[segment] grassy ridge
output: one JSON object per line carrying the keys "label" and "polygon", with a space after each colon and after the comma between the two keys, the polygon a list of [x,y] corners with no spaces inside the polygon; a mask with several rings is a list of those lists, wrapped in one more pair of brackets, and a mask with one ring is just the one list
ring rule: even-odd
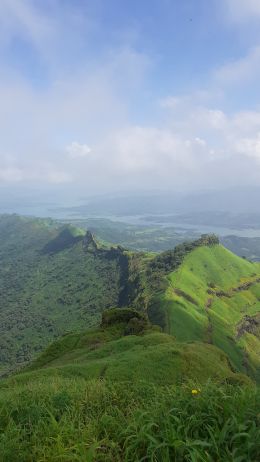
{"label": "grassy ridge", "polygon": [[[88,331],[84,334],[70,334],[53,343],[26,371],[2,381],[0,385],[0,462],[52,462],[93,461],[97,462],[146,461],[156,462],[185,461],[208,461],[223,460],[235,462],[257,462],[260,437],[259,419],[260,399],[259,391],[246,376],[233,373],[226,355],[214,346],[199,343],[179,344],[169,335],[153,330],[146,324],[139,335],[126,335],[130,325],[139,328],[135,311],[123,310],[118,309],[104,315],[101,328]],[[127,317],[128,321],[122,322],[122,316]],[[113,325],[108,321],[113,318]]]}
{"label": "grassy ridge", "polygon": [[152,303],[150,311],[152,319],[157,309],[161,316],[165,330],[174,336],[180,341],[202,341],[216,345],[227,353],[234,367],[255,377],[260,380],[260,355],[256,354],[259,350],[260,344],[259,333],[244,332],[239,336],[239,327],[246,315],[253,318],[260,312],[260,285],[259,281],[260,269],[259,264],[253,264],[236,256],[220,245],[198,247],[186,255],[181,265],[173,272],[168,272],[166,288],[157,294]]}
{"label": "grassy ridge", "polygon": [[[102,329],[93,330],[84,334],[75,334],[67,335],[54,343],[31,364],[26,371],[9,379],[10,385],[22,382],[30,382],[41,377],[52,376],[60,376],[65,378],[82,377],[88,380],[92,379],[105,378],[117,382],[146,380],[149,376],[149,382],[161,385],[169,385],[181,383],[190,379],[195,381],[204,382],[211,378],[219,382],[228,381],[234,383],[250,383],[249,379],[241,374],[235,374],[230,367],[228,359],[220,350],[213,346],[197,342],[186,344],[176,342],[172,336],[162,333],[147,329],[140,335],[125,335],[126,329],[125,323]],[[218,363],[218,368],[214,367]]]}

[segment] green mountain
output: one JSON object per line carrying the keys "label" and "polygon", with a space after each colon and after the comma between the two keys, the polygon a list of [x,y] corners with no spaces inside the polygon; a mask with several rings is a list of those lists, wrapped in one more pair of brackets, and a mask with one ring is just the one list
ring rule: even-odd
{"label": "green mountain", "polygon": [[[165,286],[154,295],[149,307],[148,312],[151,320],[160,324],[164,330],[181,342],[200,341],[215,345],[224,351],[228,356],[234,368],[250,375],[260,381],[260,265],[249,262],[236,256],[222,246],[214,242],[203,245],[203,239],[190,244],[178,247],[174,251],[163,254],[156,258],[153,264],[159,268],[165,274],[164,278]],[[171,271],[172,264],[171,259],[176,260],[179,251],[181,251],[181,261],[175,271]],[[162,268],[165,263],[166,269]]]}
{"label": "green mountain", "polygon": [[238,257],[222,247],[214,236],[205,236],[191,243],[181,244],[174,249],[160,254],[129,252],[120,247],[106,246],[95,240],[90,232],[83,231],[70,225],[61,225],[51,220],[43,220],[6,215],[0,218],[0,257],[2,263],[0,269],[0,300],[1,318],[0,361],[3,374],[9,369],[28,362],[53,340],[67,332],[79,332],[98,325],[103,311],[112,307],[130,307],[147,314],[151,323],[159,326],[179,342],[200,342],[216,346],[226,353],[234,371],[245,373],[260,381],[260,340],[259,336],[260,298],[260,265]]}
{"label": "green mountain", "polygon": [[[96,241],[92,234],[69,225],[60,225],[50,220],[41,220],[4,215],[0,220],[0,259],[1,361],[3,374],[9,376],[0,381],[0,462],[84,462],[135,462],[143,460],[149,462],[211,462],[217,460],[232,462],[258,462],[260,452],[260,392],[254,381],[259,381],[260,309],[260,265],[237,257],[220,245],[217,236],[203,236],[196,241],[179,245],[175,249],[159,254],[131,252],[119,247],[108,246]],[[14,374],[9,371],[18,365],[22,368]]]}
{"label": "green mountain", "polygon": [[105,309],[119,304],[124,267],[121,252],[111,248],[97,250],[95,242],[91,235],[71,226],[62,226],[50,220],[41,220],[8,215],[0,217],[0,311],[1,315],[0,340],[0,363],[3,371],[28,361],[52,340],[67,331],[82,330],[95,325],[100,321],[101,312]]}

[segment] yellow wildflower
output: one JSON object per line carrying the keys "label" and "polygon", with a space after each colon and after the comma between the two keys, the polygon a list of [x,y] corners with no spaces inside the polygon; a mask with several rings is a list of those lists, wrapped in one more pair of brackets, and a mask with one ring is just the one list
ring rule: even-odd
{"label": "yellow wildflower", "polygon": [[192,389],[191,393],[193,394],[191,395],[196,395],[200,393],[200,389]]}

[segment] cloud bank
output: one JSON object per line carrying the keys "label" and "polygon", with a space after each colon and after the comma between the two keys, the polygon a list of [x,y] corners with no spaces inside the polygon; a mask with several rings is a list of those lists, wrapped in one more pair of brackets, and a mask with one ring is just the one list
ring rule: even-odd
{"label": "cloud bank", "polygon": [[[103,47],[95,57],[89,51],[93,30],[98,37],[100,25],[96,19],[83,12],[68,6],[63,9],[59,1],[42,3],[31,0],[2,0],[0,7],[0,59],[2,70],[0,85],[0,183],[8,185],[40,185],[47,190],[52,185],[95,193],[122,189],[194,189],[256,183],[260,181],[260,106],[246,108],[245,102],[230,109],[228,101],[240,97],[242,90],[249,91],[260,78],[260,41],[249,44],[247,51],[234,59],[228,59],[215,69],[210,69],[204,83],[186,94],[173,93],[159,96],[147,83],[161,62],[157,57],[126,41]],[[260,5],[259,1],[225,0],[231,21],[238,22],[260,19]],[[18,47],[21,60],[10,58],[13,47]],[[27,70],[34,69],[35,60],[39,61],[40,77]],[[23,59],[28,61],[25,72],[22,66]],[[142,115],[143,101],[147,111]],[[66,49],[71,59],[67,60]]]}

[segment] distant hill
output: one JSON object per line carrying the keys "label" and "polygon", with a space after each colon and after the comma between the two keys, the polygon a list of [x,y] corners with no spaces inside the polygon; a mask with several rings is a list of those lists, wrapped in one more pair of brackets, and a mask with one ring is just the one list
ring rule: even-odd
{"label": "distant hill", "polygon": [[[119,244],[128,249],[142,251],[161,252],[170,249],[183,242],[190,241],[198,239],[201,233],[192,229],[180,229],[173,219],[171,226],[168,222],[167,226],[162,226],[155,222],[148,224],[148,222],[144,225],[133,224],[102,218],[73,218],[68,221],[76,226],[84,229],[88,229],[101,240],[115,244]],[[232,233],[220,237],[221,243],[227,248],[239,256],[248,258],[253,261],[260,261],[260,237],[244,237],[236,235],[236,231],[234,228]],[[209,216],[205,212],[204,217],[209,220]],[[158,219],[159,223],[161,219],[159,215]],[[215,226],[216,234],[218,228]],[[217,219],[219,214],[215,214]],[[244,217],[240,217],[242,222]]]}
{"label": "distant hill", "polygon": [[169,191],[152,191],[131,193],[109,194],[86,198],[81,198],[81,205],[66,207],[52,208],[52,213],[69,214],[76,216],[86,217],[91,215],[107,217],[113,215],[121,216],[134,215],[160,214],[206,213],[216,213],[230,212],[240,214],[257,214],[259,224],[259,205],[260,191],[259,187],[244,187],[240,186],[239,188],[231,188],[223,190],[214,190],[194,191],[187,193]]}

